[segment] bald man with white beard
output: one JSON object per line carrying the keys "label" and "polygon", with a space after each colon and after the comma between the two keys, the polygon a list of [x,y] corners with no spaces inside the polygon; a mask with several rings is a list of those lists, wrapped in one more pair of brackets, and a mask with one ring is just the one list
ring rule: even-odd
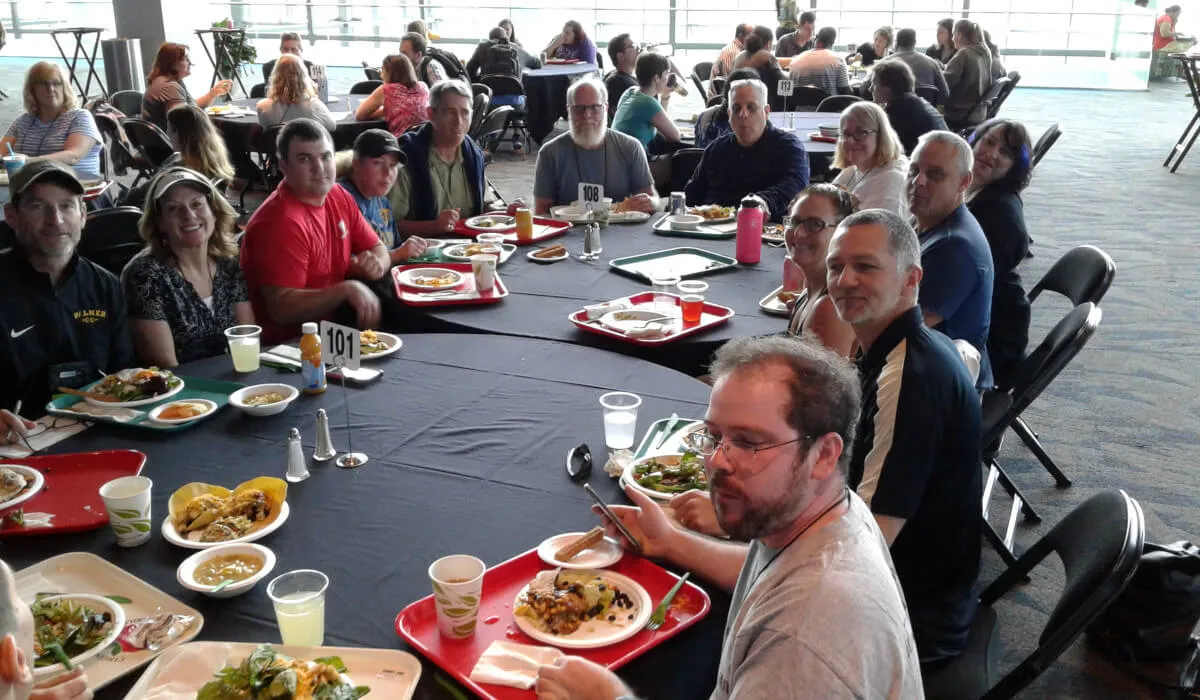
{"label": "bald man with white beard", "polygon": [[567,92],[570,131],[546,142],[539,151],[535,172],[534,196],[536,215],[547,215],[552,206],[571,203],[577,200],[579,183],[602,185],[605,195],[617,204],[629,198],[627,210],[654,213],[659,204],[645,152],[638,140],[607,128],[607,89],[598,79],[590,78],[575,82]]}

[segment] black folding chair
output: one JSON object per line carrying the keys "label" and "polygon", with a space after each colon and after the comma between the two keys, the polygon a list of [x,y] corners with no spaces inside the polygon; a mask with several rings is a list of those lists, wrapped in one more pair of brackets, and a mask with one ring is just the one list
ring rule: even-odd
{"label": "black folding chair", "polygon": [[[508,130],[512,129],[512,142],[515,146],[520,143],[523,159],[527,149],[527,132],[526,111],[524,103],[525,93],[521,80],[509,75],[482,75],[479,82],[492,90],[491,104],[496,105],[494,110],[504,106],[511,106],[507,123],[496,141],[500,142],[504,140],[504,135]],[[499,98],[504,96],[514,96],[521,99],[522,104],[516,105],[509,105],[497,104]]]}
{"label": "black folding chair", "polygon": [[1059,124],[1056,123],[1046,130],[1034,145],[1031,162],[1031,167],[1036,167],[1045,155],[1057,141],[1062,134]]}
{"label": "black folding chair", "polygon": [[259,83],[252,86],[248,97],[261,99],[266,97],[267,87],[265,83]]}
{"label": "black folding chair", "polygon": [[[924,689],[927,700],[997,700],[1015,697],[1057,659],[1128,584],[1137,569],[1145,538],[1144,516],[1139,504],[1122,490],[1106,490],[1095,495],[1077,507],[985,589],[963,653],[948,664],[923,676]],[[1002,676],[998,674],[999,641],[996,609],[992,606],[1052,553],[1056,554],[1065,573],[1065,582],[1033,650],[1017,666]]]}
{"label": "black folding chair", "polygon": [[490,103],[492,95],[492,89],[487,85],[480,83],[472,83],[471,86],[473,95],[477,96],[481,94],[486,94]]}
{"label": "black folding chair", "polygon": [[79,254],[118,276],[126,265],[144,246],[138,232],[138,224],[143,212],[140,208],[128,206],[119,206],[99,210],[89,213],[85,221],[78,247]]}
{"label": "black folding chair", "polygon": [[472,103],[472,122],[468,133],[475,133],[478,128],[486,117],[488,113],[490,105],[490,90],[483,92],[475,92]]}
{"label": "black folding chair", "polygon": [[[276,148],[278,137],[285,124],[277,124],[257,133],[251,144],[255,165],[254,177],[263,185],[267,192],[273,191],[283,179],[279,166],[279,162]],[[242,189],[239,198],[239,207],[244,210],[246,193],[250,190],[250,184]]]}
{"label": "black folding chair", "polygon": [[713,62],[698,62],[694,66],[690,77],[697,88],[700,95],[705,95],[706,93],[704,82],[710,80]]}
{"label": "black folding chair", "polygon": [[862,101],[862,98],[854,95],[835,95],[824,98],[817,106],[816,111],[818,112],[839,113],[855,102]]}
{"label": "black folding chair", "polygon": [[135,90],[124,90],[113,93],[109,99],[111,105],[127,116],[139,117],[142,113],[143,99],[143,93]]}
{"label": "black folding chair", "polygon": [[792,96],[778,96],[782,111],[813,111],[826,99],[830,96],[828,92],[821,88],[810,85],[794,86]]}
{"label": "black folding chair", "polygon": [[380,69],[369,67],[366,61],[362,61],[362,65],[366,79],[370,81],[382,81],[383,79]]}
{"label": "black folding chair", "polygon": [[154,123],[144,119],[131,117],[121,120],[121,125],[133,145],[138,151],[153,167],[156,172],[175,151],[174,147],[166,133]]}
{"label": "black folding chair", "polygon": [[725,89],[728,79],[725,77],[718,76],[711,79],[710,83],[711,83],[713,93],[717,96],[724,94]]}
{"label": "black folding chair", "polygon": [[986,109],[986,118],[992,118],[994,111],[993,107],[998,109],[998,103],[1002,94],[1006,94],[1012,81],[1006,75],[995,80],[980,100],[980,104],[984,105]]}
{"label": "black folding chair", "polygon": [[1008,99],[1019,82],[1021,77],[1019,72],[1013,70],[1006,78],[997,80],[1008,80],[1001,87],[999,93],[988,107],[988,119],[995,118],[998,114],[1003,103]]}
{"label": "black folding chair", "polygon": [[350,89],[349,94],[352,95],[370,95],[379,87],[383,84],[382,80],[366,80],[355,83]]}
{"label": "black folding chair", "polygon": [[513,108],[507,105],[497,107],[490,112],[479,126],[477,130],[470,134],[482,150],[494,150],[490,147],[502,137],[507,129],[507,125]]}
{"label": "black folding chair", "polygon": [[147,159],[138,154],[136,148],[124,133],[117,118],[113,114],[100,112],[93,115],[110,155],[113,172],[120,177],[126,175],[129,169],[137,170],[137,175],[129,188],[137,186],[142,180],[147,179],[156,171],[156,167]]}
{"label": "black folding chair", "polygon": [[671,156],[671,168],[670,191],[682,191],[694,173],[704,152],[703,148],[685,148],[674,152]]}

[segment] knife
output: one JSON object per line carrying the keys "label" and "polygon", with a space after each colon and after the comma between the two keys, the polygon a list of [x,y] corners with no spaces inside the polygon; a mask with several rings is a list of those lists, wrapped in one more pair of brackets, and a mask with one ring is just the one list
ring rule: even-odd
{"label": "knife", "polygon": [[666,441],[672,434],[679,420],[678,413],[673,413],[663,430],[654,449],[658,449],[662,448]]}

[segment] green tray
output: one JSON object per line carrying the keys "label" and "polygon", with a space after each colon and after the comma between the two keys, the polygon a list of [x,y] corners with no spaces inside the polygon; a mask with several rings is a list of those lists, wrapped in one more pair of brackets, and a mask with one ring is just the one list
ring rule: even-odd
{"label": "green tray", "polygon": [[683,448],[681,438],[685,427],[702,421],[695,419],[681,418],[675,424],[671,432],[675,437],[668,437],[661,448],[655,447],[672,421],[668,418],[658,420],[652,423],[633,455],[636,460],[648,456],[651,452],[662,453],[664,449],[673,452],[681,452]]}
{"label": "green tray", "polygon": [[[409,259],[405,263],[458,263],[466,261],[450,258],[443,254],[443,248],[475,242],[471,239],[445,239],[445,245],[426,253],[419,257]],[[506,243],[502,244],[503,251],[497,264],[504,264],[515,253],[517,246],[513,244]]]}
{"label": "green tray", "polygon": [[[177,394],[161,401],[127,410],[138,412],[138,416],[129,421],[118,421],[112,418],[79,413],[67,409],[84,400],[79,397],[67,395],[57,395],[47,406],[47,413],[79,420],[103,423],[158,432],[177,432],[188,429],[209,419],[229,403],[229,394],[248,386],[241,383],[178,375],[185,383],[184,389]],[[206,415],[192,421],[177,425],[161,425],[149,420],[148,413],[159,404],[188,399],[207,399],[217,404],[217,408]],[[89,391],[97,382],[84,389]]]}
{"label": "green tray", "polygon": [[726,240],[736,237],[736,230],[727,232],[716,229],[713,225],[702,224],[693,230],[683,230],[673,229],[667,221],[668,216],[664,216],[652,225],[652,230],[659,235],[673,237],[692,238],[706,240]]}
{"label": "green tray", "polygon": [[694,247],[679,247],[644,254],[613,259],[609,264],[614,271],[639,279],[649,280],[653,272],[669,273],[684,279],[698,277],[712,273],[735,268],[737,263],[734,258]]}

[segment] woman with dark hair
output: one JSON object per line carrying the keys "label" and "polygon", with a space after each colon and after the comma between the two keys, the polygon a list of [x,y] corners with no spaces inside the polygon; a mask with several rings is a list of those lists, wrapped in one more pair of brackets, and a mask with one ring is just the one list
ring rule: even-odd
{"label": "woman with dark hair", "polygon": [[947,65],[956,52],[956,48],[953,41],[954,27],[954,20],[950,18],[945,18],[937,22],[936,42],[925,51],[926,55],[939,61]]}
{"label": "woman with dark hair", "polygon": [[637,57],[635,72],[638,88],[629,88],[620,98],[612,124],[612,129],[636,138],[650,154],[665,153],[675,150],[680,138],[678,128],[666,113],[666,106],[671,90],[668,86],[670,71],[670,63],[666,57],[652,52],[646,52]]}
{"label": "woman with dark hair", "polygon": [[547,57],[551,59],[576,60],[585,63],[596,64],[596,46],[584,31],[581,24],[573,19],[564,24],[561,34],[555,37],[545,49]]}
{"label": "woman with dark hair", "polygon": [[735,57],[733,64],[733,69],[752,68],[757,70],[764,76],[767,70],[779,71],[779,63],[773,52],[774,40],[774,32],[766,26],[759,25],[747,36],[744,42],[744,50]]}
{"label": "woman with dark hair", "polygon": [[825,261],[829,243],[835,230],[842,220],[859,209],[858,199],[842,188],[822,183],[811,185],[797,194],[789,206],[788,215],[784,220],[784,232],[788,255],[786,264],[795,265],[803,274],[806,288],[795,297],[788,326],[788,334],[795,336],[808,337],[843,357],[851,357],[856,344],[853,328],[839,317],[827,290]]}
{"label": "woman with dark hair", "polygon": [[728,91],[729,85],[739,80],[761,80],[761,76],[757,70],[750,68],[741,68],[733,71],[729,76],[724,86],[720,104],[707,108],[697,119],[695,130],[695,147],[703,148],[723,135],[732,131],[729,119]]}
{"label": "woman with dark hair", "polygon": [[1031,142],[1028,132],[1021,123],[1005,119],[993,119],[979,126],[971,137],[974,152],[973,179],[967,194],[967,206],[981,226],[989,243],[994,267],[994,284],[987,349],[998,389],[1011,387],[1026,350],[1030,320],[1030,305],[1017,270],[1029,251],[1030,238],[1025,225],[1021,193],[1029,183],[1032,171]]}
{"label": "woman with dark hair", "polygon": [[384,59],[382,70],[384,84],[374,90],[357,108],[355,118],[361,121],[383,118],[387,121],[389,131],[398,137],[410,128],[428,120],[429,88],[425,83],[417,78],[415,69],[408,57],[402,54],[391,54]]}
{"label": "woman with dark hair", "polygon": [[891,48],[894,40],[894,32],[891,26],[883,26],[875,31],[872,43],[863,43],[856,48],[856,53],[847,58],[847,63],[852,65],[858,62],[864,67],[870,67],[877,61],[883,59]]}
{"label": "woman with dark hair", "polygon": [[188,47],[182,44],[166,42],[159,47],[153,67],[147,78],[147,89],[144,96],[142,117],[165,129],[166,114],[171,108],[183,104],[195,104],[202,108],[208,107],[216,97],[227,94],[232,86],[232,81],[228,79],[220,80],[206,93],[198,98],[192,98],[182,80],[190,75],[193,63],[190,59]]}
{"label": "woman with dark hair", "polygon": [[977,125],[986,119],[986,105],[982,104],[982,99],[993,83],[991,53],[983,42],[982,31],[977,23],[960,19],[955,25],[953,38],[957,51],[947,66],[944,73],[949,91],[944,107],[944,116],[947,124],[951,130],[958,131]]}

